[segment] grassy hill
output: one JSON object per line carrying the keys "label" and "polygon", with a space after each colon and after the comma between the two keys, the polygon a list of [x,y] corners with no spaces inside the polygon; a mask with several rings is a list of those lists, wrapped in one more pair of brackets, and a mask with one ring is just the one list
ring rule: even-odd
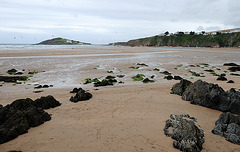
{"label": "grassy hill", "polygon": [[203,32],[199,34],[195,33],[196,32],[191,32],[187,34],[183,32],[178,32],[174,34],[169,35],[167,31],[166,33],[162,35],[158,35],[150,37],[143,38],[127,41],[129,42],[123,42],[111,43],[108,45],[113,45],[134,46],[153,46],[157,47],[162,46],[170,46],[177,47],[175,46],[190,47],[239,47],[240,45],[240,32],[230,33],[222,33],[218,32],[215,34],[206,34]]}
{"label": "grassy hill", "polygon": [[87,43],[76,41],[63,38],[55,38],[47,40],[46,40],[39,43],[37,44],[40,45],[92,45],[89,43]]}

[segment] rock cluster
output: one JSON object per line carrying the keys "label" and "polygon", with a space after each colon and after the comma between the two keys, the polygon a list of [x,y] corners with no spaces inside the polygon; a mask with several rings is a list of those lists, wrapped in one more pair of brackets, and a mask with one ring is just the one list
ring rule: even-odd
{"label": "rock cluster", "polygon": [[71,97],[70,100],[70,101],[75,103],[79,101],[83,101],[88,100],[92,98],[92,94],[86,91],[81,88],[77,89],[78,88],[74,88],[73,91],[69,92],[72,93],[76,93],[76,95]]}
{"label": "rock cluster", "polygon": [[13,83],[19,81],[25,81],[29,78],[26,76],[0,76],[0,81],[9,82]]}
{"label": "rock cluster", "polygon": [[114,78],[116,77],[111,76],[107,76],[106,78],[101,81],[97,82],[94,83],[94,87],[104,86],[113,85],[115,85],[113,84],[117,82],[118,81]]}
{"label": "rock cluster", "polygon": [[224,113],[222,113],[218,119],[215,124],[216,125],[212,131],[213,134],[216,134],[226,138],[226,140],[232,142],[232,143],[240,145],[240,116],[236,116],[228,112]]}
{"label": "rock cluster", "polygon": [[38,126],[51,119],[51,117],[48,113],[43,110],[44,109],[52,108],[60,105],[61,104],[57,101],[51,96],[46,96],[48,97],[43,97],[34,101],[33,100],[29,98],[25,99],[19,99],[14,101],[10,104],[4,107],[0,104],[0,144],[4,143],[17,137],[22,134],[27,133],[29,128]]}
{"label": "rock cluster", "polygon": [[165,135],[170,137],[176,141],[173,142],[173,146],[178,149],[185,152],[199,152],[201,151],[203,147],[202,146],[204,142],[204,134],[203,130],[198,128],[194,121],[196,121],[197,120],[193,117],[191,117],[187,114],[179,115],[171,114],[170,117],[172,119],[167,120],[166,123],[164,130],[164,133]]}
{"label": "rock cluster", "polygon": [[193,83],[189,82],[186,80],[181,80],[180,83],[174,85],[172,89],[171,93],[174,94],[182,95],[182,99],[187,101],[191,101],[191,104],[201,105],[202,106],[218,110],[225,112],[231,112],[236,114],[240,114],[240,92],[234,90],[225,92],[223,89],[216,84],[212,84],[210,83],[204,82],[201,80],[197,80],[197,81]]}

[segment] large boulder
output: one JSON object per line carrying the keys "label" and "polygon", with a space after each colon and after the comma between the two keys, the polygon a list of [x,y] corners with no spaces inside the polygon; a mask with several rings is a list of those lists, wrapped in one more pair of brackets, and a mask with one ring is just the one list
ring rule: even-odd
{"label": "large boulder", "polygon": [[41,108],[38,108],[33,105],[33,100],[32,100],[28,98],[26,99],[22,99],[16,100],[12,103],[11,104],[4,107],[0,107],[0,144],[4,143],[17,137],[22,134],[27,133],[29,128],[31,127],[35,127],[42,124],[46,121],[49,121],[51,118],[51,116]]}
{"label": "large boulder", "polygon": [[40,99],[37,99],[33,102],[34,106],[39,107],[37,108],[48,109],[53,108],[61,105],[62,104],[53,97],[54,96],[49,95],[49,96],[38,98]]}
{"label": "large boulder", "polygon": [[193,83],[187,80],[183,79],[180,81],[180,83],[175,84],[172,88],[170,93],[172,94],[176,94],[182,96],[183,93],[190,84],[191,84]]}
{"label": "large boulder", "polygon": [[75,102],[75,103],[79,101],[83,101],[88,100],[92,98],[92,94],[82,89],[79,89],[79,92],[76,93],[76,95],[71,97],[70,100],[70,101]]}
{"label": "large boulder", "polygon": [[227,113],[222,113],[219,117],[215,124],[216,125],[212,131],[213,134],[216,134],[226,138],[226,140],[232,142],[232,143],[240,145],[240,116],[238,116],[234,115],[229,112],[225,112]]}
{"label": "large boulder", "polygon": [[182,95],[182,99],[187,101],[191,101],[192,104],[200,105],[206,107],[222,111],[226,111],[230,110],[228,108],[230,103],[230,99],[227,93],[220,87],[216,84],[210,84],[201,80],[197,80],[197,81],[188,86],[187,88]]}
{"label": "large boulder", "polygon": [[170,117],[172,119],[167,120],[166,123],[164,130],[164,133],[165,135],[170,137],[176,141],[173,142],[173,146],[178,149],[185,152],[199,152],[201,151],[203,147],[202,146],[204,142],[204,134],[203,130],[198,128],[194,121],[196,121],[197,120],[193,118],[188,115],[189,114],[179,115],[171,114]]}

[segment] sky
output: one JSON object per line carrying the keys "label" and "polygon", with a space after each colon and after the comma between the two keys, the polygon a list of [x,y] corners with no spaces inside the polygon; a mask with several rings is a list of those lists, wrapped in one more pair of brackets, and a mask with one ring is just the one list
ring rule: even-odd
{"label": "sky", "polygon": [[240,27],[240,0],[1,0],[0,5],[0,43],[18,43],[33,44],[48,39],[56,37],[61,37],[74,40],[96,44],[107,44],[111,42],[117,42],[157,35],[168,31],[172,33],[179,31],[194,31],[198,32],[203,31],[211,31],[225,29],[236,28]]}

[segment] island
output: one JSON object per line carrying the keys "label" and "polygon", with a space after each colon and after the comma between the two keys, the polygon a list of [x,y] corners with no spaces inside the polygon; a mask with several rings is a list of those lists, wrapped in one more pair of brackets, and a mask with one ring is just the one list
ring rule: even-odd
{"label": "island", "polygon": [[38,45],[91,45],[91,43],[88,43],[77,41],[72,40],[59,37],[57,38],[55,38],[43,41],[37,44]]}

